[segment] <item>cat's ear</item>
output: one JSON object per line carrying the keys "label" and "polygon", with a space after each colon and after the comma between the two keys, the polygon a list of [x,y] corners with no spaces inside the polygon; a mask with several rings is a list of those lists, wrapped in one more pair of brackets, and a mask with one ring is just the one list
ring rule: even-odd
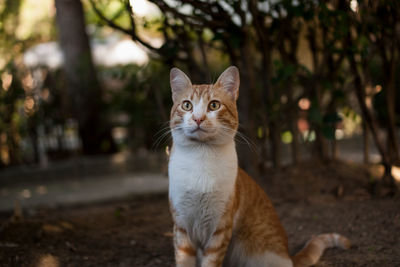
{"label": "cat's ear", "polygon": [[179,95],[183,92],[189,88],[191,88],[192,85],[190,80],[184,72],[179,69],[175,67],[171,69],[170,74],[170,82],[172,94],[172,98],[174,102],[177,100]]}
{"label": "cat's ear", "polygon": [[234,66],[230,66],[222,73],[215,84],[219,87],[223,89],[225,91],[231,96],[233,100],[237,100],[237,99],[239,95],[239,91],[240,79],[239,72],[238,68]]}

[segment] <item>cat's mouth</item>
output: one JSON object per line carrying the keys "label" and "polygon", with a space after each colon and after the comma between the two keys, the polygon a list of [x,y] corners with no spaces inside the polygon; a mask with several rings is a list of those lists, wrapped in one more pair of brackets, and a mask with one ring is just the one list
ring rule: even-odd
{"label": "cat's mouth", "polygon": [[193,141],[202,141],[200,142],[206,141],[213,137],[213,131],[210,129],[205,128],[198,126],[195,128],[191,129],[186,132],[186,137]]}
{"label": "cat's mouth", "polygon": [[198,127],[192,130],[191,131],[192,134],[198,132],[203,132],[207,133],[208,131],[204,129],[199,126]]}

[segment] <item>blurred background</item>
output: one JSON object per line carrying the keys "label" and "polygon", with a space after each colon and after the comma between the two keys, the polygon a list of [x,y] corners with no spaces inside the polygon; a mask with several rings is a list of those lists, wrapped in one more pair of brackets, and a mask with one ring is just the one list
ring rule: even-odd
{"label": "blurred background", "polygon": [[[166,159],[165,152],[171,141],[167,131],[171,102],[168,71],[175,65],[185,71],[194,83],[211,83],[229,65],[239,66],[241,81],[239,102],[240,133],[237,138],[241,165],[253,175],[261,174],[267,168],[277,168],[311,159],[326,162],[342,159],[369,164],[381,163],[386,184],[393,187],[399,164],[400,82],[399,78],[400,34],[400,9],[398,1],[337,0],[325,1],[267,0],[263,1],[121,0],[4,0],[0,2],[0,173],[6,182],[22,175],[22,180],[30,180],[38,172],[76,160],[83,166],[93,158],[101,162],[82,170],[89,173],[115,172],[124,168],[165,171]],[[59,176],[70,175],[60,171]]]}

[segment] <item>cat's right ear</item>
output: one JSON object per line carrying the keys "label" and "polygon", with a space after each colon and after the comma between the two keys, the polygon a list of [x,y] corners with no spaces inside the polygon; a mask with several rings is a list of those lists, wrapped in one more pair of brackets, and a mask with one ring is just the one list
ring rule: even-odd
{"label": "cat's right ear", "polygon": [[170,82],[173,102],[175,102],[178,100],[178,96],[183,92],[188,89],[191,88],[192,85],[190,80],[184,72],[179,69],[175,67],[171,69],[170,74]]}

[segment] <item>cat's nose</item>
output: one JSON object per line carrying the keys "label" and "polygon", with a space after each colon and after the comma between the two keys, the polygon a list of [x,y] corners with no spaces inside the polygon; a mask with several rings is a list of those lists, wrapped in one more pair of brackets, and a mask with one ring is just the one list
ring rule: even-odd
{"label": "cat's nose", "polygon": [[196,122],[199,127],[201,123],[205,120],[205,116],[198,117],[194,117],[193,115],[192,119]]}

